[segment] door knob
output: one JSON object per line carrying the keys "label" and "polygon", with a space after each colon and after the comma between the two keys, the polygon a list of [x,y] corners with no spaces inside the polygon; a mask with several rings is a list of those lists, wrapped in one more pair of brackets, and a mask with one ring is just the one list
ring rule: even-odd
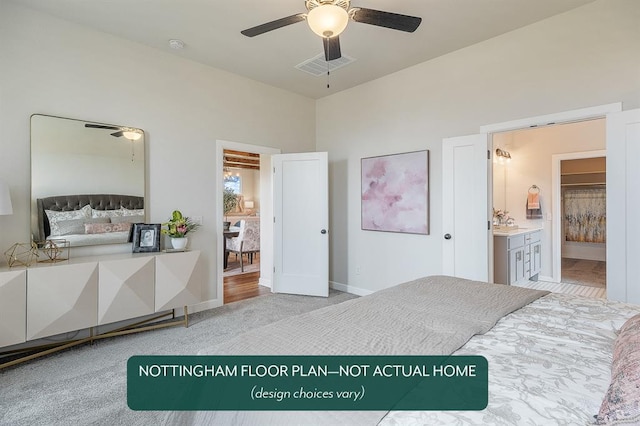
{"label": "door knob", "polygon": [[322,233],[320,234],[326,234],[327,233],[326,229],[322,229],[320,232]]}
{"label": "door knob", "polygon": [[448,233],[444,235],[444,237],[446,240],[450,240],[452,238],[451,234]]}

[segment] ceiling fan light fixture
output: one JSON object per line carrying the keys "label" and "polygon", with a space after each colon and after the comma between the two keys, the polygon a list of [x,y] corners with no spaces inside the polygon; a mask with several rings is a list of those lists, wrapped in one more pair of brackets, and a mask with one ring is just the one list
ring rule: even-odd
{"label": "ceiling fan light fixture", "polygon": [[131,130],[125,130],[127,131],[123,131],[122,135],[126,138],[132,141],[136,141],[140,139],[142,136],[143,135],[139,132]]}
{"label": "ceiling fan light fixture", "polygon": [[331,4],[324,4],[310,10],[307,16],[307,22],[312,31],[321,37],[326,38],[336,37],[343,32],[346,27],[349,20],[349,16],[346,10],[339,6]]}

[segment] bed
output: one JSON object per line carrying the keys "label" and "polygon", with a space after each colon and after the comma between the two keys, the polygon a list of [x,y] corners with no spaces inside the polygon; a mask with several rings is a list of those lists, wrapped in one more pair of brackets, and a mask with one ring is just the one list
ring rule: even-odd
{"label": "bed", "polygon": [[253,330],[202,351],[203,355],[482,355],[489,361],[489,404],[483,411],[329,411],[325,412],[249,411],[179,411],[167,413],[166,424],[305,425],[347,424],[358,425],[491,425],[610,424],[640,422],[640,306],[597,299],[592,299],[442,276],[434,276],[412,281],[373,294],[307,313]]}
{"label": "bed", "polygon": [[37,220],[37,229],[34,236],[34,241],[42,242],[48,239],[59,239],[67,241],[73,247],[103,244],[110,244],[127,243],[129,239],[129,233],[132,223],[144,222],[144,197],[130,195],[108,194],[84,194],[82,195],[68,195],[44,197],[36,200]]}

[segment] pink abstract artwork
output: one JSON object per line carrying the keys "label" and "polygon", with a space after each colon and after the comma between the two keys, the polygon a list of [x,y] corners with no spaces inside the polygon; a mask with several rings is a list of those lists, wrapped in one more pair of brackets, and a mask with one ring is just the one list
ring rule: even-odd
{"label": "pink abstract artwork", "polygon": [[361,200],[362,230],[369,230],[421,234],[429,234],[428,176],[429,150],[367,158],[361,160]]}

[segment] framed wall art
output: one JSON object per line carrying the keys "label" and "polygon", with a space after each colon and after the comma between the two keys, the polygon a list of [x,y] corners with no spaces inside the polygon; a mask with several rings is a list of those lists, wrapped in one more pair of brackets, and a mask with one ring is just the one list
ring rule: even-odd
{"label": "framed wall art", "polygon": [[147,252],[160,252],[160,246],[161,224],[150,224],[136,223],[132,225],[133,230],[132,233],[133,241],[132,250],[134,253]]}
{"label": "framed wall art", "polygon": [[366,158],[361,158],[361,228],[365,230],[420,234],[429,235],[429,150],[419,151]]}

